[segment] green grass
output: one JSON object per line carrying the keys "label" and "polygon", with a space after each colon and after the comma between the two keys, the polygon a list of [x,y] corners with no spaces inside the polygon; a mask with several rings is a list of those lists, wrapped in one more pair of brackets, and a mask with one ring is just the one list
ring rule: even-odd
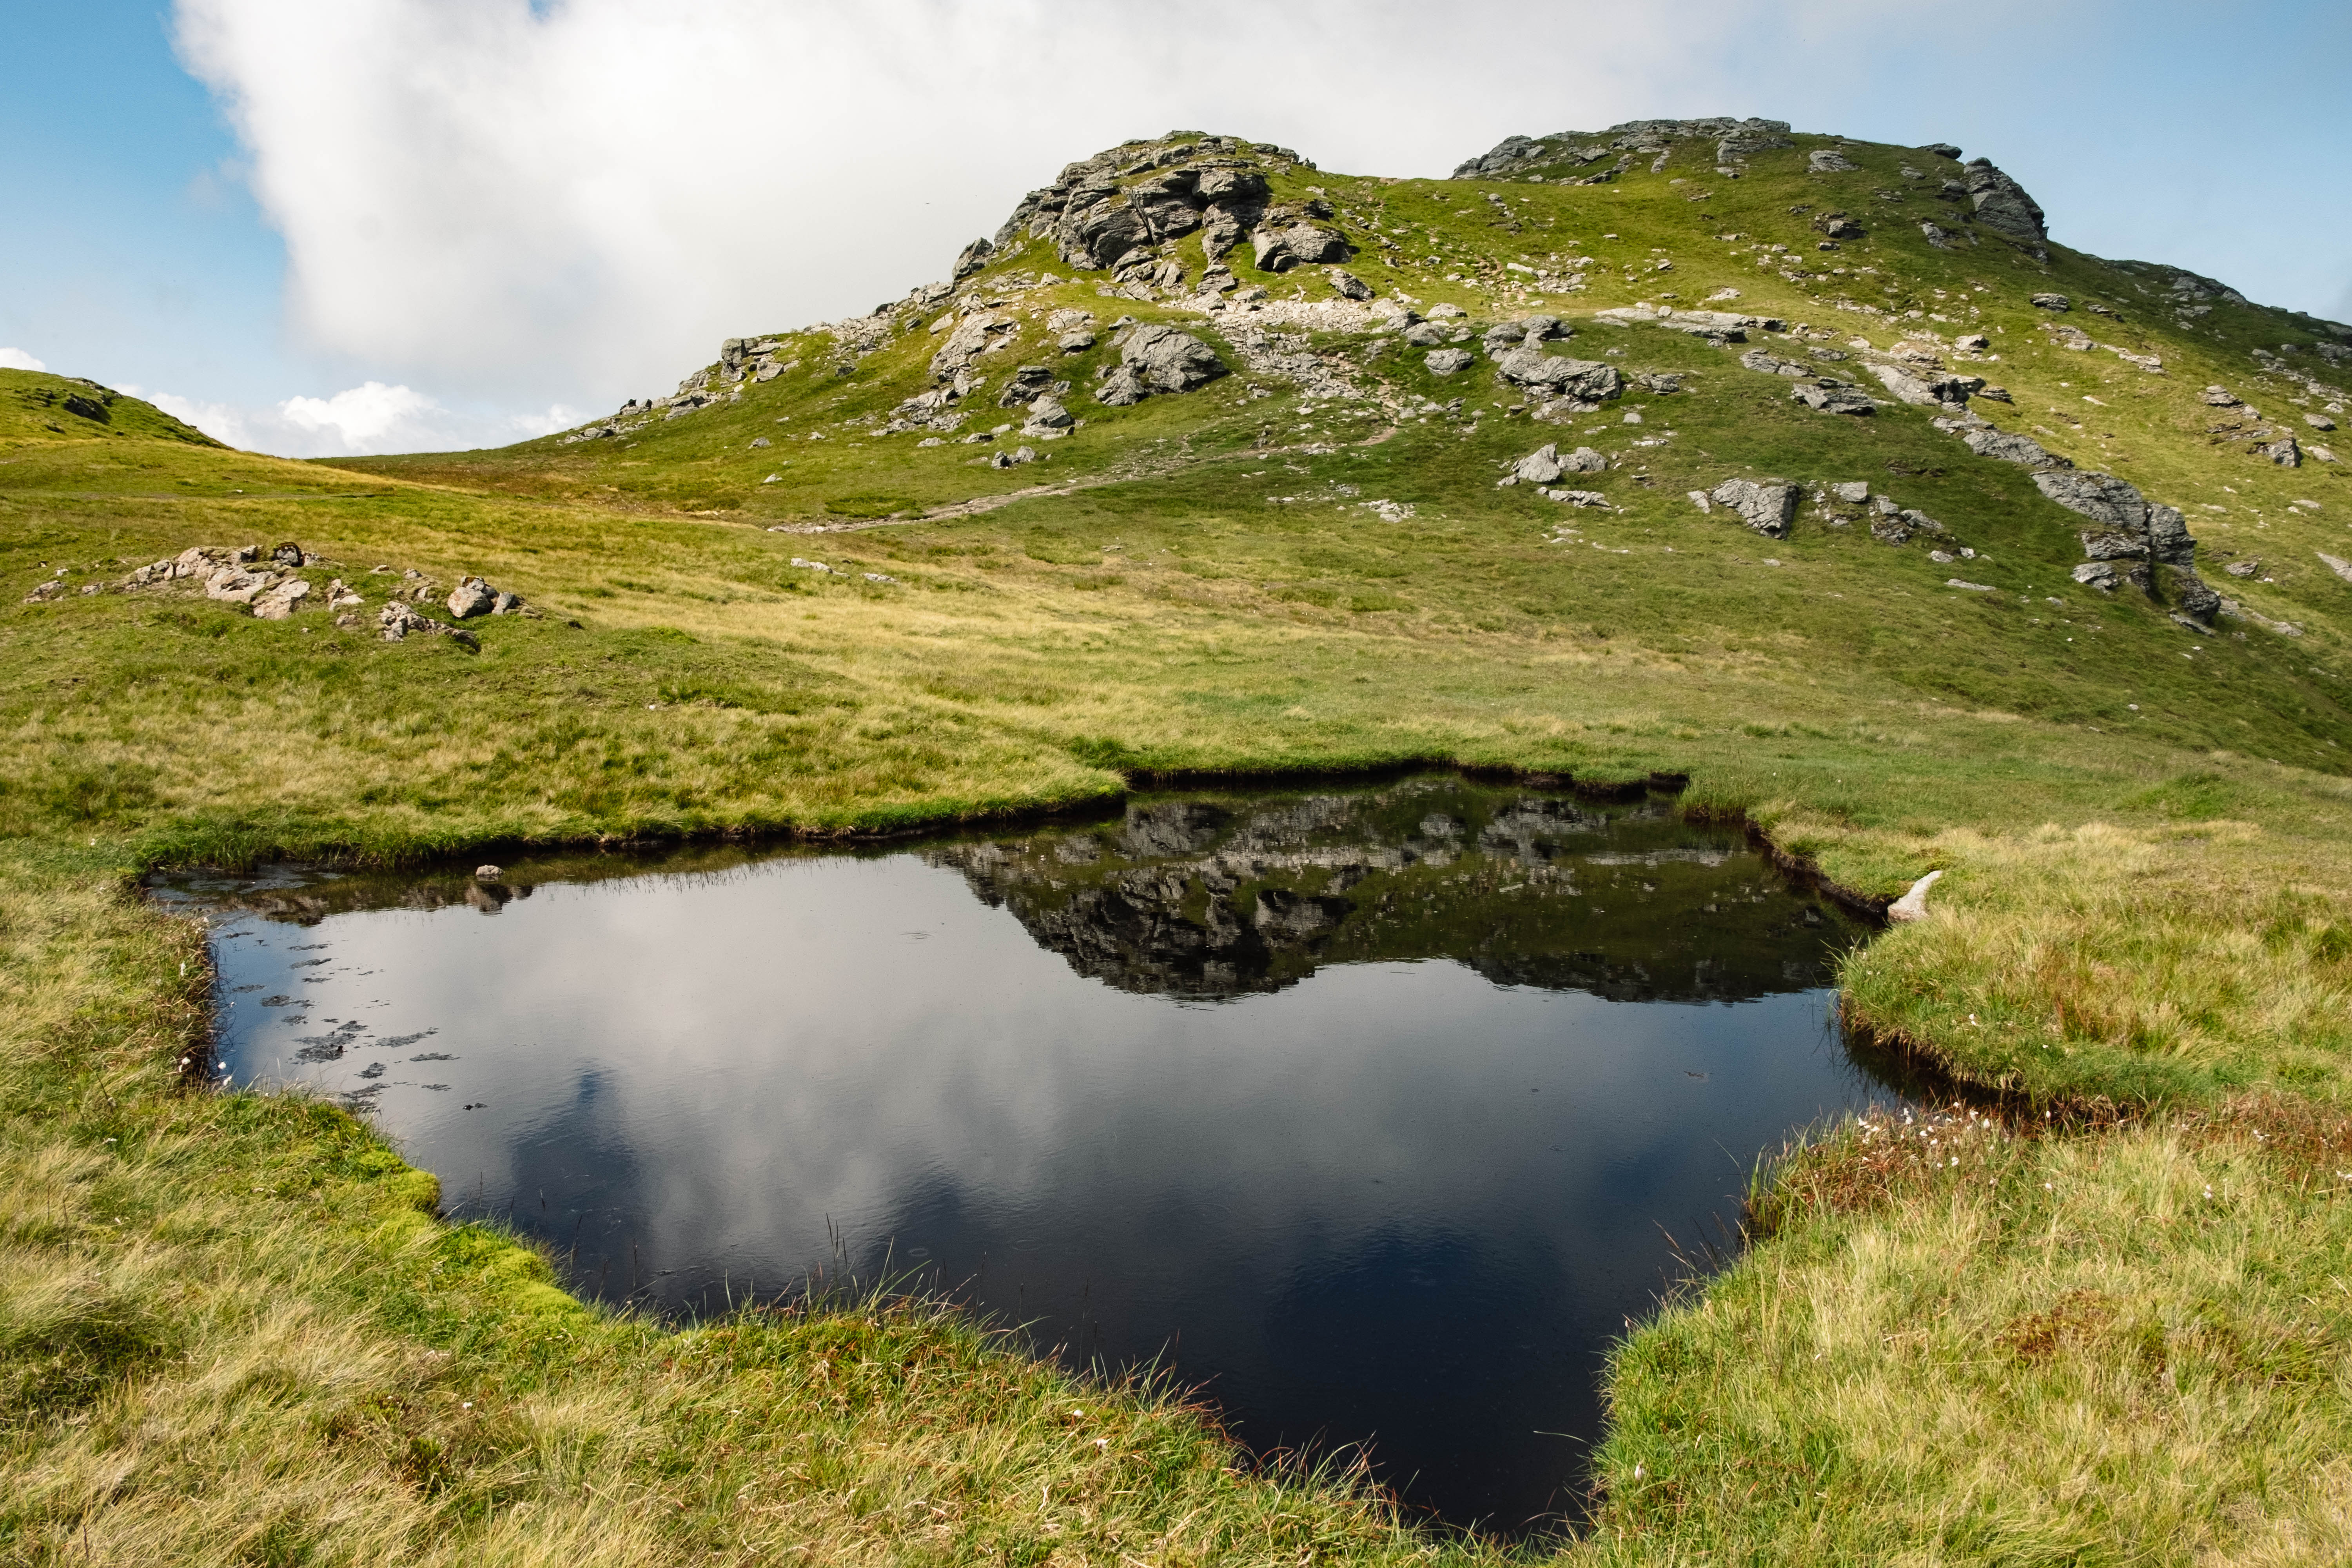
{"label": "green grass", "polygon": [[[1326,405],[1250,372],[1120,411],[1073,395],[1086,428],[1012,471],[871,426],[921,383],[936,342],[919,320],[843,376],[822,334],[797,334],[798,371],[624,439],[303,465],[213,448],[129,398],[68,424],[63,378],[0,372],[0,1155],[8,1168],[0,1326],[0,1543],[23,1561],[1286,1561],[1482,1554],[1413,1531],[1346,1478],[1245,1475],[1210,1423],[1162,1389],[1099,1390],[1025,1361],[956,1316],[882,1300],[678,1331],[572,1303],[527,1248],[431,1217],[432,1188],[343,1114],[294,1100],[185,1091],[176,1071],[205,1027],[201,934],[137,904],[125,879],[147,866],[306,856],[385,866],[501,846],[884,832],[1102,802],[1135,779],[1447,763],[1615,783],[1676,771],[1692,814],[1747,821],[1847,889],[1882,899],[1940,867],[1932,918],[1877,938],[1842,976],[1855,1026],[2002,1107],[1952,1168],[1879,1157],[1892,1135],[1835,1127],[1759,1176],[1757,1245],[1630,1335],[1616,1362],[1591,1534],[1566,1555],[1663,1562],[2316,1562],[2341,1556],[2346,1333],[2327,1262],[2341,1250],[2336,1121],[2352,1092],[2344,594],[2315,552],[2351,553],[2352,488],[2332,464],[2282,470],[2210,429],[2210,382],[2290,417],[2301,391],[2251,353],[2315,341],[2307,321],[2232,303],[2176,323],[2142,274],[2075,254],[1929,248],[1899,150],[1848,146],[1860,174],[1806,175],[1801,145],[1727,183],[1683,162],[1597,188],[1277,174],[1278,195],[1321,187],[1360,247],[1359,277],[1487,320],[1548,308],[1578,321],[1571,353],[1685,379],[1564,427],[1533,425],[1481,368],[1444,380],[1370,334],[1318,333],[1379,395]],[[1905,326],[1988,332],[2016,405],[1980,409],[2189,511],[2210,579],[2262,616],[2192,636],[2151,605],[2073,584],[2077,519],[1899,406],[1864,421],[1811,414],[1726,351],[1592,310],[1735,288],[1739,307],[1893,345]],[[125,571],[190,546],[299,541],[370,601],[355,630],[314,611],[267,623],[184,585],[115,591]],[[1948,567],[1814,514],[1769,542],[1683,497],[1742,474],[1872,482],[1980,553]],[[520,590],[545,618],[478,621],[479,647],[373,635],[383,565]],[[1550,439],[1608,452],[1605,513],[1494,486],[1502,464]],[[1017,295],[1006,279],[1065,268],[1031,241],[976,280],[983,295],[1218,329],[1164,303],[1102,297],[1095,275]],[[2052,288],[2123,312],[2065,319],[2167,369],[2049,346],[2026,294]],[[1583,292],[1542,294],[1507,264],[1599,257]],[[1873,232],[1827,257],[1795,205],[1856,211]],[[1258,275],[1241,251],[1234,270],[1279,297],[1325,293],[1322,274]],[[1109,344],[1058,364],[1083,390]],[[64,568],[62,597],[16,602]]]}

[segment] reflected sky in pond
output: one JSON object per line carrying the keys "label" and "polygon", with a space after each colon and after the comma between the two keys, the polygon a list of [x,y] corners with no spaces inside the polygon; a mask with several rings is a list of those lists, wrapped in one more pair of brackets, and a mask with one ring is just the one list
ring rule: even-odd
{"label": "reflected sky in pond", "polygon": [[1169,1362],[1260,1449],[1369,1442],[1381,1474],[1420,1507],[1511,1531],[1574,1505],[1606,1345],[1675,1272],[1675,1248],[1721,1240],[1755,1157],[1804,1124],[1879,1098],[1830,1026],[1829,961],[1861,934],[1728,834],[1681,824],[1661,803],[1611,807],[1443,776],[1346,790],[1142,800],[1118,821],[858,854],[701,852],[652,864],[584,856],[512,865],[495,887],[446,869],[400,879],[301,873],[165,882],[157,896],[215,905],[226,1073],[237,1083],[299,1083],[368,1109],[413,1161],[438,1173],[451,1211],[497,1215],[552,1244],[583,1290],[687,1310],[790,1289],[816,1268],[912,1269],[1082,1363]]}

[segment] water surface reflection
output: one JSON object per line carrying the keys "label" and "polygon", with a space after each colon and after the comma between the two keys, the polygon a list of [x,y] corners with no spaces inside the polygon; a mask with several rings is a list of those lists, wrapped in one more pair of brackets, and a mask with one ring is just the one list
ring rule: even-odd
{"label": "water surface reflection", "polygon": [[463,1211],[493,1213],[554,1244],[583,1289],[687,1309],[790,1287],[845,1242],[853,1268],[912,1268],[1082,1362],[1169,1361],[1260,1448],[1369,1442],[1381,1472],[1423,1507],[1508,1529],[1571,1505],[1583,1447],[1597,1435],[1600,1355],[1673,1272],[1673,1245],[1719,1235],[1756,1154],[1811,1120],[1883,1096],[1829,1030],[1829,961],[1857,934],[1832,908],[1783,881],[1734,835],[1681,823],[1662,802],[1616,808],[1444,775],[1341,791],[1200,795],[1139,801],[1119,821],[863,853],[696,852],[655,864],[576,856],[513,866],[494,887],[449,871],[393,879],[280,870],[250,879],[173,879],[157,894],[217,905],[226,1075],[237,1082],[299,1082],[365,1106]]}

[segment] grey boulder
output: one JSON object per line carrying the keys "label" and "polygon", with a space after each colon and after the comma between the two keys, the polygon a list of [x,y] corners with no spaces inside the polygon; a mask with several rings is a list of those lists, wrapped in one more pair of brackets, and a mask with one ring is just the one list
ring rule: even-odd
{"label": "grey boulder", "polygon": [[1790,399],[1821,412],[1866,416],[1874,415],[1877,408],[1876,401],[1853,386],[1832,382],[1814,382],[1792,387]]}
{"label": "grey boulder", "polygon": [[1139,402],[1149,395],[1150,390],[1130,367],[1119,365],[1097,386],[1094,395],[1098,403],[1108,406],[1128,406]]}
{"label": "grey boulder", "polygon": [[2071,460],[2049,452],[2031,437],[1988,427],[1969,430],[1961,438],[1974,454],[2039,469],[2067,469],[2073,467]]}
{"label": "grey boulder", "polygon": [[458,621],[490,613],[498,598],[498,592],[478,576],[467,576],[450,595],[446,601],[449,613]]}
{"label": "grey boulder", "polygon": [[1762,374],[1798,377],[1809,376],[1812,372],[1805,364],[1779,358],[1763,347],[1749,350],[1741,355],[1739,362],[1743,367]]}
{"label": "grey boulder", "polygon": [[1712,500],[1735,511],[1750,529],[1775,539],[1786,535],[1795,518],[1801,492],[1797,486],[1779,479],[1765,480],[1730,479],[1720,484],[1709,493]]}
{"label": "grey boulder", "polygon": [[1228,373],[1226,367],[1209,346],[1198,338],[1164,324],[1147,324],[1135,327],[1121,346],[1122,365],[1150,390],[1167,393],[1184,393]]}
{"label": "grey boulder", "polygon": [[1055,232],[1057,253],[1067,265],[1083,268],[1097,269],[1111,267],[1130,251],[1150,243],[1150,233],[1143,216],[1123,196],[1114,195],[1097,200],[1082,209],[1066,212]]}
{"label": "grey boulder", "polygon": [[2086,471],[2037,472],[2033,480],[2042,494],[2053,501],[2109,528],[2138,534],[2145,531],[2147,509],[2146,500],[2134,485],[2113,475]]}
{"label": "grey boulder", "polygon": [[1524,387],[1542,389],[1591,402],[1618,397],[1623,389],[1623,377],[1612,365],[1547,354],[1536,349],[1524,346],[1507,351],[1496,358],[1496,374],[1503,380]]}
{"label": "grey boulder", "polygon": [[1339,234],[1313,224],[1300,222],[1281,227],[1260,227],[1252,235],[1256,264],[1264,270],[1282,272],[1296,265],[1329,263],[1346,260],[1353,249]]}
{"label": "grey boulder", "polygon": [[2045,214],[2038,205],[2015,181],[1981,157],[1966,164],[1966,184],[1979,224],[2040,254],[2047,241]]}
{"label": "grey boulder", "polygon": [[1056,398],[1049,394],[1042,394],[1031,404],[1028,417],[1021,432],[1024,436],[1037,436],[1046,432],[1066,429],[1074,423],[1073,416]]}
{"label": "grey boulder", "polygon": [[1475,356],[1464,350],[1448,347],[1434,349],[1426,355],[1424,363],[1432,373],[1442,376],[1454,374],[1468,367],[1475,363]]}
{"label": "grey boulder", "polygon": [[1563,471],[1556,444],[1548,444],[1517,461],[1512,469],[1513,475],[1520,481],[1536,484],[1549,484],[1560,478]]}

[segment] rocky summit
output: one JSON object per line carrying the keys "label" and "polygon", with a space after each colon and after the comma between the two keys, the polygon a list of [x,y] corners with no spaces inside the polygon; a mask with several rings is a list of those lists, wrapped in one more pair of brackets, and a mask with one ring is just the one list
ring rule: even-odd
{"label": "rocky summit", "polygon": [[[792,425],[809,393],[824,391],[831,425],[781,437],[907,439],[919,448],[1024,442],[970,461],[1000,470],[1041,462],[1069,437],[1106,458],[1122,412],[1161,399],[1181,405],[1239,372],[1242,405],[1276,397],[1402,427],[1433,422],[1491,441],[1514,426],[1532,426],[1503,482],[1591,508],[1646,510],[1645,489],[1681,494],[1776,540],[1861,524],[1879,546],[1952,541],[1971,526],[1869,489],[1891,410],[1911,409],[1946,447],[1922,471],[2006,463],[2032,476],[2003,506],[2031,520],[2067,592],[2127,597],[2194,633],[2221,624],[2295,628],[2309,605],[2252,610],[2200,577],[2191,495],[2250,457],[2270,469],[2338,468],[2329,447],[2352,328],[2261,309],[2212,279],[2149,263],[2104,261],[2053,247],[2044,209],[2014,177],[1949,142],[1896,149],[1795,131],[1785,121],[1718,116],[1509,138],[1434,183],[1329,175],[1288,148],[1191,132],[1130,142],[1069,164],[957,255],[950,276],[850,321],[731,339],[676,389],[558,438],[635,449],[667,422],[724,409]],[[1539,431],[1596,420],[1631,438],[1577,447],[1630,494],[1551,489],[1557,442]],[[1750,405],[1773,384],[1792,413],[1766,421],[1746,415],[1695,443],[1698,409]],[[2126,384],[2118,400],[2074,390],[2067,358],[2105,359]],[[2228,387],[2246,379],[2298,405],[2293,423],[2259,415]],[[761,480],[763,507],[797,499],[796,475],[779,465]],[[1202,433],[1234,419],[1228,398],[1178,418]],[[1758,476],[1793,438],[1811,467]],[[2182,446],[2186,422],[2203,424],[2204,470]],[[1259,447],[1314,455],[1324,442],[1276,440],[1268,429]],[[1874,511],[1838,499],[1859,483]],[[2124,408],[2158,426],[2124,433]]]}

